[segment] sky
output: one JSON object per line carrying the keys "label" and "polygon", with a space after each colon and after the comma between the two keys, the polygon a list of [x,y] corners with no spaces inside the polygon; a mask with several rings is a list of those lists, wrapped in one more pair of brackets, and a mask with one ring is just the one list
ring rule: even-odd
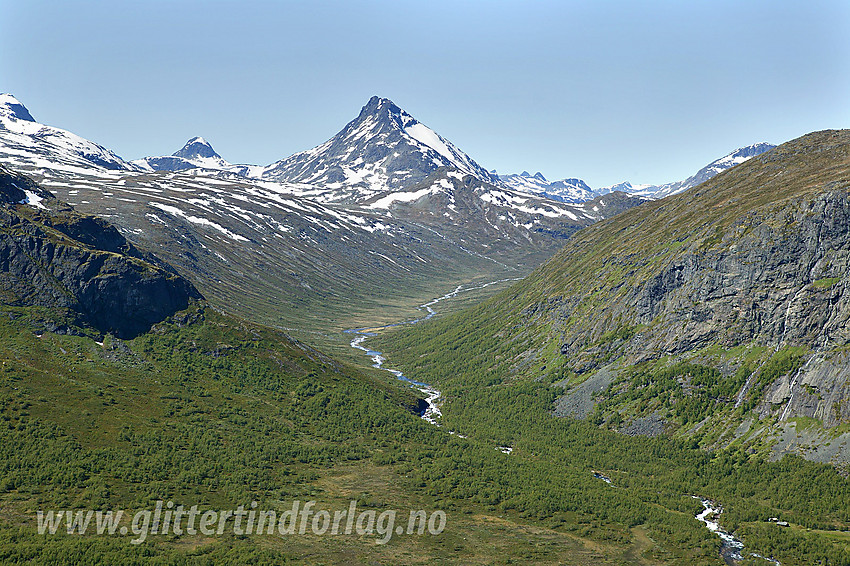
{"label": "sky", "polygon": [[815,130],[850,127],[850,2],[809,0],[575,1],[494,0],[362,1],[85,1],[0,0],[0,91],[14,94],[38,121],[72,131],[111,149],[126,159],[171,154],[196,134],[205,137],[224,158],[234,163],[268,164],[326,141],[353,119],[372,94],[388,98],[465,151],[482,166],[501,172],[540,171],[549,179],[580,177],[596,188],[624,181],[656,184],[686,178],[705,164],[739,147],[762,141],[781,143]]}

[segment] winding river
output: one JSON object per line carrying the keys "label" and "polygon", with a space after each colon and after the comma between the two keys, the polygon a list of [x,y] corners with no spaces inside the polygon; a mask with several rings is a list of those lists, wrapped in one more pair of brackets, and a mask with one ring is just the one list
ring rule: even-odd
{"label": "winding river", "polygon": [[[351,347],[362,351],[373,360],[373,367],[390,372],[398,379],[407,383],[424,394],[427,407],[420,417],[435,426],[441,426],[437,420],[441,415],[439,404],[442,398],[441,392],[432,385],[412,379],[399,370],[384,367],[385,358],[381,352],[367,348],[363,343],[370,337],[376,335],[377,330],[419,323],[430,319],[437,313],[432,307],[440,302],[454,297],[463,292],[484,288],[499,283],[520,280],[516,279],[503,279],[476,286],[465,288],[460,284],[454,290],[418,307],[425,312],[425,316],[412,320],[374,327],[349,329],[343,332],[355,335],[350,343]],[[744,544],[722,528],[717,520],[722,511],[722,507],[716,505],[709,499],[693,496],[700,501],[705,509],[694,517],[721,538],[721,546],[720,553],[723,559],[728,565],[733,566],[743,560]],[[781,566],[779,561],[750,552],[747,555],[765,560],[777,566]],[[612,486],[612,480],[599,472],[593,471],[594,476]],[[510,454],[513,448],[500,446],[496,449],[506,454]]]}
{"label": "winding river", "polygon": [[[364,352],[373,360],[373,367],[387,371],[393,374],[396,378],[409,384],[424,394],[427,406],[421,417],[428,422],[436,426],[440,426],[436,419],[441,416],[439,405],[441,398],[441,392],[431,385],[417,381],[406,376],[399,370],[383,367],[386,360],[381,352],[364,347],[363,342],[368,338],[376,335],[376,331],[388,328],[419,323],[430,319],[437,313],[432,307],[440,302],[454,297],[461,293],[485,288],[497,284],[512,281],[517,281],[521,278],[508,278],[466,288],[460,285],[450,292],[417,307],[425,312],[424,316],[413,320],[400,322],[376,327],[350,329],[343,332],[356,335],[350,342],[350,346]],[[506,453],[510,452],[502,450]]]}

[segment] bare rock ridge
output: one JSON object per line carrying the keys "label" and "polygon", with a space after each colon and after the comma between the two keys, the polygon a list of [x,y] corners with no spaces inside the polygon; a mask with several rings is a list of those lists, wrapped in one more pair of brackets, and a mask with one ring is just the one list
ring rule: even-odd
{"label": "bare rock ridge", "polygon": [[191,300],[202,298],[192,284],[178,275],[166,264],[134,247],[110,224],[99,218],[79,214],[26,177],[14,174],[0,166],[0,301],[17,306],[41,306],[68,310],[76,314],[79,322],[90,325],[102,333],[111,333],[120,338],[130,338],[149,329],[154,324],[187,307]]}

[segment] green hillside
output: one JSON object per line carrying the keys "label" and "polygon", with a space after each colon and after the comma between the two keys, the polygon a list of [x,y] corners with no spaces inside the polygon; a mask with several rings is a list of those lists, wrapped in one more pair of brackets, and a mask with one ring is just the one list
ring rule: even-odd
{"label": "green hillside", "polygon": [[[847,530],[850,489],[846,480],[847,380],[846,376],[847,262],[850,228],[850,131],[825,131],[805,136],[749,161],[686,193],[643,205],[578,232],[558,255],[522,282],[475,307],[425,324],[386,332],[375,343],[389,354],[391,364],[444,392],[443,424],[454,431],[507,447],[545,472],[540,477],[563,477],[567,467],[602,470],[615,483],[645,494],[691,493],[718,499],[724,507],[723,526],[742,535],[748,550],[778,557],[783,564],[811,564],[830,556],[839,563],[848,559],[847,538],[819,534],[816,529]],[[522,502],[533,513],[544,515],[576,507],[559,496]],[[813,439],[808,447],[782,445],[785,437],[796,432],[798,439]],[[778,515],[801,527],[784,530],[765,521]],[[834,464],[826,467],[790,456],[775,462],[785,451]],[[641,524],[647,516],[618,519]]]}
{"label": "green hillside", "polygon": [[[278,331],[223,314],[195,296],[187,308],[161,313],[148,330],[121,338],[91,323],[92,303],[17,296],[12,284],[0,317],[0,563],[73,564],[282,564],[722,564],[720,539],[696,519],[704,497],[723,507],[722,525],[746,543],[746,563],[765,564],[750,552],[778,558],[783,565],[850,564],[850,485],[837,467],[791,455],[771,462],[785,407],[799,429],[822,430],[840,439],[847,422],[841,402],[818,420],[790,402],[795,398],[814,410],[829,403],[847,382],[830,369],[842,367],[844,252],[848,132],[825,132],[802,138],[729,171],[690,193],[642,206],[576,234],[557,257],[519,284],[476,306],[417,325],[394,328],[369,341],[415,380],[438,385],[445,400],[439,428],[419,418],[422,400],[387,373],[356,369]],[[401,533],[383,542],[378,531],[341,535],[151,534],[141,545],[121,534],[38,534],[39,510],[151,510],[161,501],[208,511],[252,506],[282,515],[294,502],[310,500],[323,509],[345,509],[352,501],[363,511],[444,511],[447,525],[440,535]],[[130,248],[109,252],[97,237],[88,243],[67,235],[70,257],[108,256],[121,265],[140,261],[170,281],[167,266],[134,256]],[[14,194],[3,210],[34,224],[35,249],[44,250],[39,240],[54,235],[51,215],[26,208]],[[102,272],[84,269],[56,272],[66,289],[83,289]],[[773,403],[783,379],[790,383],[801,382],[788,402]],[[22,255],[20,272],[43,265],[40,255]],[[573,406],[587,409],[581,419],[555,417]],[[143,284],[134,282],[121,291],[148,299]],[[7,229],[9,250],[29,239]],[[576,396],[593,383],[603,395]]]}

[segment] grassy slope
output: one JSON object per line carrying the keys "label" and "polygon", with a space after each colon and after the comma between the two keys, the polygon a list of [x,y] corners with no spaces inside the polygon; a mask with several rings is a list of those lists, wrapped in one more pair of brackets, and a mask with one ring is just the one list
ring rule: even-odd
{"label": "grassy slope", "polygon": [[[102,347],[91,338],[32,332],[55,313],[36,309],[4,308],[0,315],[0,509],[0,561],[4,563],[260,563],[277,564],[306,558],[310,563],[444,563],[483,564],[518,562],[585,564],[654,563],[650,556],[668,552],[655,546],[642,529],[584,516],[567,515],[551,521],[494,504],[486,490],[499,490],[498,482],[461,495],[439,480],[449,462],[463,462],[469,472],[485,470],[484,476],[516,473],[512,461],[485,442],[458,439],[410,414],[411,395],[396,384],[363,376],[278,333],[203,309],[202,321],[194,308],[127,344],[106,338]],[[159,499],[226,510],[256,499],[262,508],[284,509],[295,499],[317,499],[321,508],[344,509],[353,497],[362,509],[445,509],[449,522],[445,533],[436,537],[401,536],[382,547],[371,537],[183,536],[153,537],[140,547],[129,544],[129,537],[36,536],[34,514],[37,509],[148,509]],[[475,472],[469,479],[484,482]]]}
{"label": "grassy slope", "polygon": [[[798,532],[806,544],[788,543],[791,532],[765,525],[767,518],[777,516],[812,529],[846,530],[850,524],[850,484],[831,467],[788,457],[776,464],[749,456],[739,445],[708,454],[690,439],[627,437],[599,428],[589,422],[551,417],[552,402],[563,391],[546,380],[526,381],[504,370],[501,360],[511,358],[512,346],[497,335],[500,328],[487,325],[494,303],[487,303],[461,315],[437,319],[418,328],[393,329],[372,343],[390,354],[390,362],[417,379],[438,384],[447,399],[443,412],[444,426],[486,443],[514,447],[507,469],[466,471],[470,463],[460,451],[444,462],[447,473],[429,480],[452,494],[489,497],[492,504],[550,520],[579,516],[633,526],[643,525],[653,539],[673,547],[705,550],[702,560],[710,558],[713,538],[701,539],[704,529],[690,517],[696,509],[683,493],[713,498],[724,506],[724,525],[731,529],[740,527],[750,550],[768,552],[774,547],[783,564],[810,564],[827,557],[835,563],[850,563],[850,549],[843,538],[839,542],[812,531]],[[784,542],[770,545],[768,536],[756,536],[742,525],[752,523]],[[598,480],[592,480],[591,470],[601,470],[613,480],[618,489],[608,488]]]}
{"label": "grassy slope", "polygon": [[[581,231],[568,242],[564,250],[525,281],[466,311],[416,328],[393,329],[372,343],[390,355],[390,362],[417,379],[438,385],[448,399],[444,408],[444,424],[456,431],[497,444],[515,446],[515,456],[528,456],[542,477],[557,477],[589,468],[607,470],[616,483],[626,482],[639,498],[651,493],[694,493],[719,499],[726,510],[723,523],[732,528],[755,522],[756,527],[741,527],[753,551],[775,549],[784,564],[809,564],[817,557],[850,562],[846,538],[827,538],[813,531],[783,531],[757,522],[778,515],[810,528],[847,529],[850,487],[832,468],[789,458],[772,465],[749,455],[739,442],[709,456],[697,447],[713,445],[722,430],[705,429],[703,438],[669,439],[634,439],[612,435],[588,423],[550,417],[552,402],[564,390],[551,384],[574,375],[559,366],[559,338],[565,328],[553,329],[545,319],[528,314],[527,306],[566,296],[577,298],[566,328],[590,332],[597,343],[619,338],[603,331],[613,327],[598,311],[624,293],[623,282],[637,284],[658,266],[690,247],[713,246],[736,219],[751,209],[775,210],[837,182],[846,183],[849,160],[846,150],[849,131],[816,133],[781,148],[763,160],[753,159],[744,166],[750,170],[725,172],[695,191],[642,206]],[[698,361],[734,358],[757,365],[772,355],[763,348],[745,347],[735,351],[708,350],[694,353]],[[786,373],[799,362],[799,352],[786,349],[777,353],[764,366],[763,375]],[[737,389],[736,375],[722,378],[716,373],[702,375],[707,390],[721,396]],[[632,513],[617,520],[640,524],[644,518],[655,537],[662,540],[669,519]],[[543,516],[560,507],[574,508],[560,498],[523,503]],[[795,162],[797,169],[789,172],[785,159],[814,144],[824,149]],[[643,411],[669,391],[663,388],[636,395],[634,403],[644,402]],[[701,417],[711,408],[697,397],[684,419]],[[655,502],[672,511],[674,498]],[[697,376],[705,366],[695,365],[690,372]],[[631,509],[644,509],[646,499]],[[803,538],[789,544],[792,534]]]}
{"label": "grassy slope", "polygon": [[[782,209],[790,203],[823,191],[826,186],[850,181],[850,153],[850,130],[815,132],[781,146],[740,166],[720,174],[696,188],[676,196],[647,203],[584,229],[571,239],[563,250],[533,274],[529,282],[530,290],[522,299],[550,296],[568,291],[572,294],[611,291],[621,282],[615,275],[629,272],[629,268],[638,268],[638,274],[630,273],[630,283],[641,283],[641,273],[668,261],[689,247],[711,246],[721,243],[716,239],[746,215]],[[796,155],[804,152],[804,159],[795,159]],[[812,147],[820,148],[812,153]]]}

